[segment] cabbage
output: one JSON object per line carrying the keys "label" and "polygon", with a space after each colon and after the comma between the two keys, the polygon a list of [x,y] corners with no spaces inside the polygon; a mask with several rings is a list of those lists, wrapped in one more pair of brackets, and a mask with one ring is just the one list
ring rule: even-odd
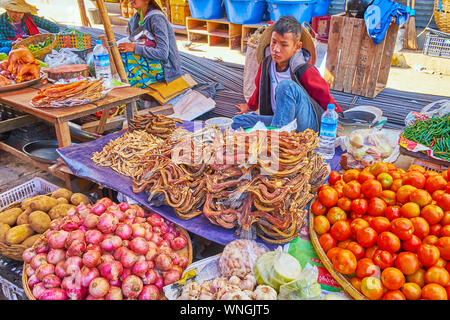
{"label": "cabbage", "polygon": [[316,266],[312,266],[308,263],[305,268],[297,279],[289,283],[280,286],[278,300],[295,300],[316,299],[320,298],[321,292],[321,285],[317,282],[318,276],[318,270]]}

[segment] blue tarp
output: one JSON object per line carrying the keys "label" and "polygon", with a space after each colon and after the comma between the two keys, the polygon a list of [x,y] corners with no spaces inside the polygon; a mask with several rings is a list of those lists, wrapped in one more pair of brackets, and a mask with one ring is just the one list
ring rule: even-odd
{"label": "blue tarp", "polygon": [[[124,134],[125,130],[107,135],[99,139],[90,142],[73,145],[63,148],[58,149],[57,151],[61,157],[76,176],[88,179],[108,188],[113,189],[123,194],[137,202],[141,205],[157,213],[176,224],[193,233],[220,244],[224,245],[236,239],[234,235],[235,229],[227,229],[211,224],[207,218],[202,215],[196,217],[188,220],[181,219],[177,216],[172,207],[165,205],[158,207],[150,207],[147,202],[147,196],[146,192],[135,194],[132,190],[132,179],[116,172],[109,167],[98,166],[90,159],[93,153],[102,150],[105,145]],[[339,162],[342,151],[338,148],[335,156],[330,163],[332,170],[340,169]],[[193,122],[187,121],[182,124],[186,130],[193,131]],[[271,249],[275,247],[266,243]]]}

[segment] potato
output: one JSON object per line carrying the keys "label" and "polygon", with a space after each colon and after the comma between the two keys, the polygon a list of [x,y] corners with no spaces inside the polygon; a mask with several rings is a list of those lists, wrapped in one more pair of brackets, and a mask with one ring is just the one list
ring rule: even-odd
{"label": "potato", "polygon": [[43,196],[30,202],[30,208],[34,211],[41,211],[48,212],[51,208],[55,207],[58,203],[56,199],[48,196]]}
{"label": "potato", "polygon": [[11,226],[15,225],[16,222],[18,217],[23,211],[21,208],[13,208],[4,211],[0,213],[0,223],[5,223]]}
{"label": "potato", "polygon": [[8,230],[6,237],[6,242],[11,245],[15,244],[19,244],[23,242],[26,239],[34,234],[33,230],[29,224],[24,224],[22,225],[16,226]]}
{"label": "potato", "polygon": [[58,198],[64,198],[68,200],[70,200],[71,197],[73,193],[69,190],[65,188],[61,188],[56,190],[51,194],[52,197],[57,199]]}
{"label": "potato", "polygon": [[23,212],[19,215],[17,219],[16,224],[17,225],[27,224],[28,222],[28,213],[29,212],[25,211]]}
{"label": "potato", "polygon": [[39,239],[44,235],[42,234],[38,234],[31,236],[24,240],[21,244],[27,246],[25,247],[30,247]]}
{"label": "potato", "polygon": [[69,204],[69,202],[66,198],[60,197],[61,198],[57,198],[58,204]]}
{"label": "potato", "polygon": [[7,233],[11,228],[8,224],[2,223],[0,223],[0,242],[4,242],[6,241],[6,237]]}
{"label": "potato", "polygon": [[73,205],[77,206],[82,203],[86,204],[86,206],[90,202],[88,197],[86,195],[79,193],[75,193],[71,196],[70,201]]}
{"label": "potato", "polygon": [[50,225],[51,221],[51,219],[49,215],[42,211],[34,211],[28,216],[28,220],[30,225],[34,231],[38,233],[42,233],[48,229]]}
{"label": "potato", "polygon": [[39,195],[38,195],[36,196],[30,197],[25,199],[21,202],[21,206],[23,210],[27,210],[25,209],[29,208],[31,202],[36,199],[43,196]]}
{"label": "potato", "polygon": [[52,221],[61,217],[65,217],[69,211],[70,210],[75,209],[77,208],[73,205],[69,204],[58,204],[49,211],[48,214],[50,217]]}

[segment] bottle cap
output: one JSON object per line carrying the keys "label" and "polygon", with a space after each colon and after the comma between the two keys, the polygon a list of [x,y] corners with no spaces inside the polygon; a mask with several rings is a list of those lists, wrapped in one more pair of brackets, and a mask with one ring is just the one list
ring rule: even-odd
{"label": "bottle cap", "polygon": [[102,40],[96,40],[96,44],[98,45],[98,44],[102,45]]}
{"label": "bottle cap", "polygon": [[335,105],[333,104],[328,104],[327,107],[328,110],[335,110]]}

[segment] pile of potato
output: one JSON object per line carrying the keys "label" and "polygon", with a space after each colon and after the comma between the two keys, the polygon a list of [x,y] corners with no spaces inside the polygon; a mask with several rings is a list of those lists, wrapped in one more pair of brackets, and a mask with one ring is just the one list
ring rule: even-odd
{"label": "pile of potato", "polygon": [[64,187],[56,190],[50,195],[39,195],[25,199],[21,202],[20,207],[16,207],[0,212],[0,242],[12,245],[16,245],[20,244],[30,248],[38,238],[39,239],[45,231],[49,228],[51,221],[66,216],[70,210],[75,210],[77,205],[82,203],[86,204],[90,203],[88,197],[80,193],[73,193]]}

